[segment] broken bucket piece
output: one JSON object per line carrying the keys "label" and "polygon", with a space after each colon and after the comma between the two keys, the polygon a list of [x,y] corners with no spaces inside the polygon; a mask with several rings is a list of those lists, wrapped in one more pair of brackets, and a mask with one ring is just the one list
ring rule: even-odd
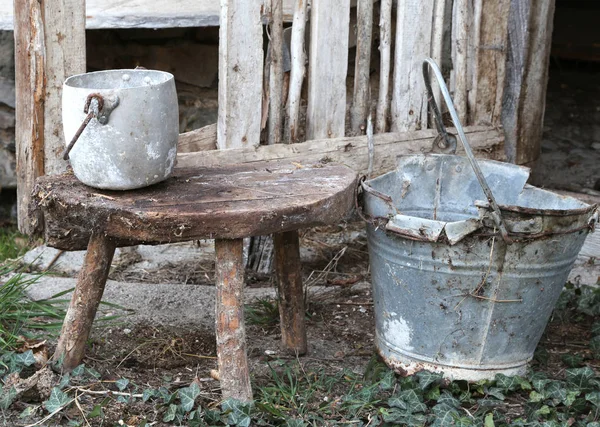
{"label": "broken bucket piece", "polygon": [[525,372],[583,242],[598,218],[597,207],[525,184],[530,173],[527,168],[501,162],[477,160],[498,206],[509,237],[504,239],[497,228],[498,222],[467,158],[453,155],[400,156],[396,170],[363,183],[365,216],[374,220],[367,223],[376,323],[376,345],[385,362],[402,374],[410,374],[424,369],[443,373],[448,378],[469,380],[492,379],[497,373],[520,375]]}

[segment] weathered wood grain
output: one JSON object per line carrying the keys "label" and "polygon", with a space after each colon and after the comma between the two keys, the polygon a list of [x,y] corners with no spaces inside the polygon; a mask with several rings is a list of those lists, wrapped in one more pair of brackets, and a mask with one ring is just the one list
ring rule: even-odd
{"label": "weathered wood grain", "polygon": [[93,322],[98,307],[101,301],[115,249],[115,244],[111,239],[105,236],[103,231],[100,227],[96,227],[91,234],[85,257],[69,307],[65,317],[56,350],[53,356],[53,360],[58,363],[62,362],[61,369],[65,372],[69,372],[82,362]]}
{"label": "weathered wood grain", "polygon": [[299,136],[298,132],[299,127],[301,92],[306,70],[305,34],[307,15],[307,0],[295,0],[295,6],[290,45],[291,65],[289,91],[284,139],[286,143],[293,143],[298,142]]}
{"label": "weathered wood grain", "polygon": [[[352,209],[357,176],[349,167],[336,165],[295,166],[289,163],[264,163],[185,169],[177,169],[173,177],[153,186],[127,192],[96,190],[81,183],[72,175],[46,176],[39,179],[35,189],[36,208],[43,213],[46,226],[45,237],[48,245],[67,250],[84,250],[91,231],[101,224],[106,235],[112,238],[119,247],[143,243],[154,244],[212,238],[234,239],[332,223],[339,220]],[[286,143],[268,147],[290,147]],[[214,150],[216,154],[226,150]]]}
{"label": "weathered wood grain", "polygon": [[177,149],[178,153],[185,153],[217,149],[216,148],[217,140],[217,124],[215,123],[192,131],[181,134],[179,136]]}
{"label": "weathered wood grain", "polygon": [[504,94],[502,120],[506,136],[506,152],[508,160],[514,163],[523,164],[535,161],[539,156],[541,149],[541,142],[547,85],[555,0],[511,0],[508,28],[508,56]]}
{"label": "weathered wood grain", "polygon": [[307,351],[307,338],[305,324],[305,309],[299,246],[299,238],[297,230],[283,233],[278,233],[274,235],[276,273],[277,280],[280,321],[283,348],[294,355],[304,355]]}
{"label": "weathered wood grain", "polygon": [[453,6],[453,24],[452,29],[453,35],[452,52],[454,84],[453,91],[453,100],[460,120],[463,126],[467,125],[468,109],[468,102],[467,104],[469,86],[468,73],[469,47],[469,41],[472,11],[470,0],[455,0]]}
{"label": "weathered wood grain", "polygon": [[267,140],[268,144],[277,144],[282,142],[283,132],[283,77],[284,73],[283,66],[283,19],[282,0],[271,0],[270,47],[269,97],[268,139]]}
{"label": "weathered wood grain", "polygon": [[350,115],[352,133],[356,135],[365,134],[366,128],[366,122],[370,107],[370,74],[373,18],[373,4],[372,0],[359,0],[357,10],[357,39],[354,82],[353,93],[353,98]]}
{"label": "weathered wood grain", "polygon": [[67,76],[85,72],[84,0],[59,0],[51,2],[42,2],[27,0],[17,0],[15,4],[15,18],[17,23],[15,32],[16,52],[16,96],[17,102],[16,117],[18,214],[19,229],[27,235],[39,226],[36,218],[29,216],[28,209],[35,178],[44,174],[56,174],[66,170],[66,165],[61,156],[64,145],[61,110],[62,83]]}
{"label": "weathered wood grain", "polygon": [[346,99],[346,82],[348,58],[348,39],[350,15],[350,0],[313,0],[311,8],[311,29],[308,83],[308,101],[306,123],[306,140],[343,137],[345,133]]}
{"label": "weathered wood grain", "polygon": [[473,36],[476,41],[473,76],[472,98],[475,104],[469,106],[469,115],[468,124],[496,126],[500,124],[505,77],[505,70],[507,51],[507,34],[510,0],[502,0],[492,1],[476,0],[476,5],[477,18]]}
{"label": "weathered wood grain", "polygon": [[219,54],[218,148],[229,148],[258,146],[260,142],[261,109],[263,72],[263,29],[261,19],[262,2],[258,1],[236,0],[221,0],[221,16]]}
{"label": "weathered wood grain", "polygon": [[219,376],[223,399],[232,398],[246,402],[252,401],[252,390],[250,382],[248,362],[246,352],[246,340],[244,318],[243,290],[244,284],[243,239],[228,240],[215,239],[215,261],[216,295],[215,310],[216,333]]}
{"label": "weathered wood grain", "polygon": [[418,130],[427,128],[427,100],[421,72],[423,60],[431,55],[431,44],[433,11],[434,1],[423,2],[419,0],[403,0],[398,2],[397,11],[392,100],[391,105],[391,113],[392,131],[398,132]]}
{"label": "weathered wood grain", "polygon": [[[358,136],[332,139],[315,140],[291,145],[284,144],[243,149],[221,150],[193,153],[185,153],[178,155],[178,167],[202,167],[241,163],[251,163],[265,161],[284,161],[305,164],[334,162],[344,164],[363,174],[367,173],[368,165],[368,144],[366,136]],[[392,170],[395,166],[395,160],[397,155],[419,154],[430,151],[437,131],[430,129],[420,131],[397,133],[374,134],[374,157],[373,170],[376,175]],[[464,128],[470,143],[477,156],[499,160],[504,160],[503,130],[480,126]],[[462,148],[459,144],[458,153],[463,153]]]}
{"label": "weathered wood grain", "polygon": [[389,83],[390,83],[392,24],[392,0],[382,0],[380,7],[380,43],[379,47],[380,55],[380,71],[379,90],[375,124],[375,131],[378,133],[386,132],[390,105]]}

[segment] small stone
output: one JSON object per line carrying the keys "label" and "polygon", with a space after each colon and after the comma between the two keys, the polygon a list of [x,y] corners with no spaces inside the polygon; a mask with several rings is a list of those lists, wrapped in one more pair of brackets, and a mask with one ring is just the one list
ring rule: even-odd
{"label": "small stone", "polygon": [[131,333],[132,331],[131,329],[125,328],[124,330],[123,328],[123,333],[127,335]]}
{"label": "small stone", "polygon": [[592,143],[591,148],[592,146],[592,149],[596,150],[600,150],[600,142],[596,142]]}

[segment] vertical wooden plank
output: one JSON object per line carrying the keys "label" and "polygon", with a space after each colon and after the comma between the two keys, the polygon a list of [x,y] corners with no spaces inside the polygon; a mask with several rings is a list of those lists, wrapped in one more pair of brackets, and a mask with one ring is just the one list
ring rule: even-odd
{"label": "vertical wooden plank", "polygon": [[268,133],[268,144],[282,143],[282,120],[283,68],[283,0],[272,0],[272,18],[270,36],[270,60],[269,87],[269,110]]}
{"label": "vertical wooden plank", "polygon": [[54,362],[62,362],[62,369],[66,372],[70,371],[81,363],[84,356],[87,342],[98,307],[102,297],[115,249],[115,244],[101,232],[92,232],[82,268],[80,272],[62,328],[60,337],[53,358]]}
{"label": "vertical wooden plank", "polygon": [[381,0],[380,13],[380,44],[379,48],[380,52],[380,72],[379,91],[376,118],[375,129],[377,133],[386,133],[390,102],[389,91],[391,48],[392,20],[392,0]]}
{"label": "vertical wooden plank", "polygon": [[218,117],[217,144],[220,149],[259,146],[260,136],[263,66],[263,31],[261,19],[262,0],[221,0],[219,58]]}
{"label": "vertical wooden plank", "polygon": [[523,164],[533,162],[539,157],[541,145],[551,43],[555,5],[555,0],[511,0],[508,27],[508,54],[502,116],[502,122],[506,136],[505,149],[508,160],[514,163]]}
{"label": "vertical wooden plank", "polygon": [[392,130],[396,132],[403,132],[427,128],[427,100],[422,77],[422,61],[431,54],[432,21],[434,1],[423,2],[419,0],[399,0],[397,7],[396,42],[395,47],[393,89],[391,110]]}
{"label": "vertical wooden plank", "polygon": [[234,398],[246,402],[252,401],[252,391],[250,382],[248,362],[246,352],[246,341],[244,319],[243,291],[244,281],[243,250],[243,239],[228,240],[222,239],[215,239],[216,266],[216,333],[219,374],[223,398]]}
{"label": "vertical wooden plank", "polygon": [[352,133],[356,135],[364,134],[366,129],[366,122],[370,107],[370,74],[373,10],[373,0],[358,0],[357,7],[357,39],[355,69],[355,75],[353,93],[353,99],[351,111],[351,125]]}
{"label": "vertical wooden plank", "polygon": [[453,17],[453,37],[452,52],[454,83],[453,100],[460,120],[463,126],[467,125],[467,120],[468,110],[467,106],[468,76],[468,50],[470,27],[471,23],[469,9],[470,0],[454,0]]}
{"label": "vertical wooden plank", "polygon": [[295,5],[290,46],[291,64],[289,94],[287,108],[287,124],[285,128],[286,135],[284,139],[288,143],[293,143],[298,142],[298,133],[300,110],[301,92],[306,70],[305,34],[307,11],[307,0],[295,0]]}
{"label": "vertical wooden plank", "polygon": [[[443,65],[443,51],[445,22],[446,4],[446,0],[435,0],[432,28],[431,57],[438,65],[441,69]],[[434,97],[438,106],[443,105],[441,94],[438,84],[433,84],[432,86]]]}
{"label": "vertical wooden plank", "polygon": [[40,2],[33,0],[16,0],[14,4],[16,72],[16,124],[18,213],[19,230],[29,235],[38,225],[38,218],[29,217],[28,208],[35,179],[44,174],[56,174],[66,170],[66,164],[60,156],[64,146],[61,111],[62,83],[70,75],[85,72],[85,0],[58,0],[50,2]]}
{"label": "vertical wooden plank", "polygon": [[275,254],[280,319],[281,323],[282,343],[284,348],[294,354],[301,355],[307,353],[307,338],[305,326],[305,310],[299,247],[299,236],[297,231],[291,231],[274,234]]}
{"label": "vertical wooden plank", "polygon": [[478,6],[474,9],[478,12],[476,31],[473,39],[478,40],[475,51],[472,93],[473,103],[469,109],[469,124],[476,125],[487,125],[496,126],[500,124],[500,120],[505,78],[507,47],[507,34],[510,0],[501,0],[491,1],[476,0]]}
{"label": "vertical wooden plank", "polygon": [[311,29],[309,62],[307,124],[307,140],[343,137],[345,133],[346,99],[346,84],[348,53],[348,44],[350,9],[350,0],[313,0],[311,12]]}

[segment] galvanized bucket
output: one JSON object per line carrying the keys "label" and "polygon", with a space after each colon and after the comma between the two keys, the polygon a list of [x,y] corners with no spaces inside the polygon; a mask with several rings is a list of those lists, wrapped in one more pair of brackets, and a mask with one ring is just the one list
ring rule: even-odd
{"label": "galvanized bucket", "polygon": [[375,308],[376,346],[386,362],[400,373],[410,374],[423,369],[441,372],[448,378],[469,380],[490,379],[497,373],[515,375],[524,373],[584,240],[598,219],[597,207],[527,185],[528,169],[506,163],[474,160],[446,90],[443,86],[443,93],[469,158],[442,154],[399,157],[397,170],[363,183],[364,199]]}
{"label": "galvanized bucket", "polygon": [[171,173],[175,164],[179,130],[177,97],[173,75],[162,71],[135,69],[102,71],[72,76],[66,80],[63,86],[62,110],[64,132],[67,145],[64,155],[65,160],[70,160],[74,173],[79,180],[90,186],[103,189],[124,190],[144,187],[165,180]]}

